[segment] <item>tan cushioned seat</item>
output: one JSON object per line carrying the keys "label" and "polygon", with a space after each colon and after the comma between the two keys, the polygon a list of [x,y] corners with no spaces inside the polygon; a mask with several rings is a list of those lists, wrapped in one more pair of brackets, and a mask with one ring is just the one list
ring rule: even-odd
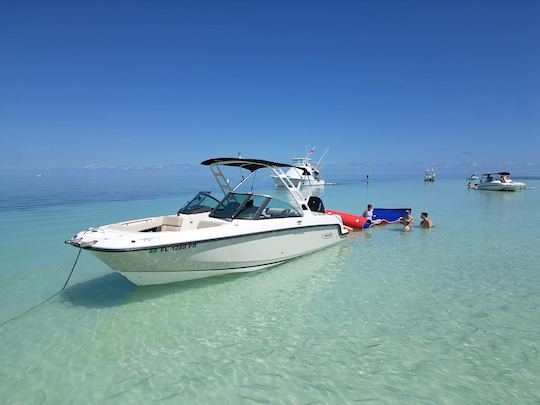
{"label": "tan cushioned seat", "polygon": [[163,219],[163,223],[161,229],[161,231],[179,231],[181,227],[182,222],[182,218],[178,216],[171,216],[169,217],[164,217]]}

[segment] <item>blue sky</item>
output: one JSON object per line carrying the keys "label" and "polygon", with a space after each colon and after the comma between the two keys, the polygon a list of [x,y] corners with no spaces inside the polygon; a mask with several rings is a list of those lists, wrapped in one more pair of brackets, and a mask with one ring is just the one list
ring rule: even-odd
{"label": "blue sky", "polygon": [[316,144],[318,153],[330,146],[326,162],[351,163],[389,170],[415,170],[420,167],[459,168],[468,173],[473,164],[514,168],[519,171],[540,172],[540,1],[531,1],[309,1],[113,1],[21,1],[0,3],[0,168],[83,167],[89,165],[158,166],[164,164],[197,163],[210,157],[236,155],[286,161]]}

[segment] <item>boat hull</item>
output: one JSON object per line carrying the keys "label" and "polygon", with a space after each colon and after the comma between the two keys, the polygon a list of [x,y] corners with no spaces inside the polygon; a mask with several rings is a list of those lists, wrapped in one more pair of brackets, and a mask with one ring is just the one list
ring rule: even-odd
{"label": "boat hull", "polygon": [[144,286],[184,281],[221,275],[255,271],[280,264],[292,259],[333,245],[341,241],[345,236],[338,225],[321,225],[302,228],[293,228],[210,240],[198,241],[138,250],[110,251],[89,249],[94,255],[138,286]]}
{"label": "boat hull", "polygon": [[525,188],[525,184],[520,182],[505,183],[497,182],[485,182],[477,185],[476,187],[478,190],[501,191],[517,191]]}
{"label": "boat hull", "polygon": [[223,276],[228,274],[243,273],[258,271],[270,267],[278,265],[282,263],[277,263],[271,264],[250,267],[239,269],[210,270],[206,271],[168,271],[160,272],[156,271],[146,272],[118,272],[127,279],[138,286],[147,286],[174,283],[212,277]]}

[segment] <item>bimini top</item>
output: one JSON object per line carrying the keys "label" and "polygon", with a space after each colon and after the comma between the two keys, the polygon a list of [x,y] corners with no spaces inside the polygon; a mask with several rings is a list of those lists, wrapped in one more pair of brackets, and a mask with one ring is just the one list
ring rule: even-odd
{"label": "bimini top", "polygon": [[482,174],[482,176],[495,175],[510,176],[510,173],[508,172],[495,172],[491,173],[488,173]]}
{"label": "bimini top", "polygon": [[304,168],[295,166],[288,164],[274,162],[265,160],[255,159],[224,158],[216,158],[203,161],[201,164],[209,166],[214,165],[220,165],[238,167],[249,170],[252,172],[263,168],[282,167],[292,167],[302,171],[304,175],[309,175],[309,172]]}

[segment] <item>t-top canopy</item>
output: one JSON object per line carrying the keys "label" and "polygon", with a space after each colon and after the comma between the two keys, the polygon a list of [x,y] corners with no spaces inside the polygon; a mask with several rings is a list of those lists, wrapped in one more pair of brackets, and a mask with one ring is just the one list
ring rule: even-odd
{"label": "t-top canopy", "polygon": [[292,165],[274,162],[265,160],[255,159],[224,158],[216,158],[203,161],[201,164],[209,166],[214,165],[220,165],[238,167],[249,170],[253,172],[259,169],[265,168],[280,167],[292,167],[302,171],[304,175],[309,175],[309,173],[306,169]]}
{"label": "t-top canopy", "polygon": [[508,172],[495,172],[491,173],[488,173],[482,174],[482,176],[495,175],[509,176],[511,174]]}

